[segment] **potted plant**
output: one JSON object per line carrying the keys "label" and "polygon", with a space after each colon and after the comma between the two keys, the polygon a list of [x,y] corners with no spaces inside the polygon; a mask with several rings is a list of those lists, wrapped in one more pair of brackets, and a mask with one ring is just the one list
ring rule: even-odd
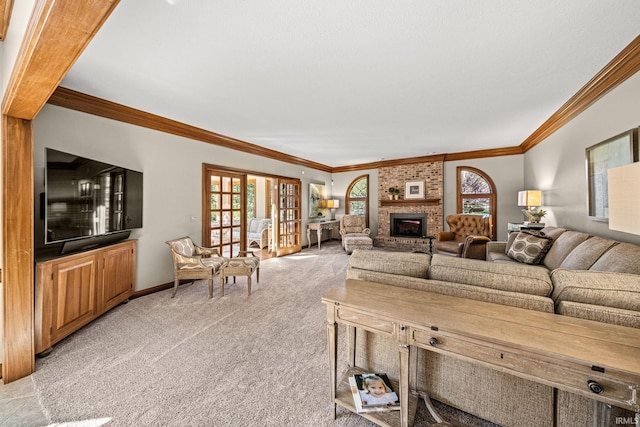
{"label": "potted plant", "polygon": [[390,192],[389,198],[392,199],[398,199],[398,197],[400,193],[400,189],[394,186],[390,187],[388,190],[389,194]]}
{"label": "potted plant", "polygon": [[546,211],[542,209],[538,210],[528,209],[522,209],[523,213],[527,216],[528,220],[528,222],[535,223],[539,223],[540,221],[547,213]]}

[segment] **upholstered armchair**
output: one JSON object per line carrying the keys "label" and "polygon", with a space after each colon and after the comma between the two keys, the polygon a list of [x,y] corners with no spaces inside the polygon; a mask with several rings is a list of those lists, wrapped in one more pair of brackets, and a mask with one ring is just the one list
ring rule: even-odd
{"label": "upholstered armchair", "polygon": [[254,243],[259,245],[260,249],[262,249],[268,246],[268,228],[272,221],[271,219],[253,218],[249,220],[247,236],[247,247],[250,247]]}
{"label": "upholstered armchair", "polygon": [[365,218],[360,216],[354,215],[344,215],[340,220],[340,226],[339,231],[341,236],[342,246],[345,249],[345,237],[350,236],[360,236],[369,237],[370,233],[370,229],[366,227]]}
{"label": "upholstered armchair", "polygon": [[490,237],[492,234],[492,219],[490,215],[467,214],[456,214],[447,216],[446,221],[449,226],[450,231],[437,233],[434,245],[434,253],[456,257],[482,259],[486,259],[486,243],[490,241]]}
{"label": "upholstered armchair", "polygon": [[171,298],[175,297],[180,280],[208,280],[209,286],[209,298],[212,298],[213,290],[213,277],[219,270],[226,260],[221,256],[216,248],[205,248],[194,244],[190,237],[186,236],[181,238],[165,242],[170,248],[174,264],[174,289]]}

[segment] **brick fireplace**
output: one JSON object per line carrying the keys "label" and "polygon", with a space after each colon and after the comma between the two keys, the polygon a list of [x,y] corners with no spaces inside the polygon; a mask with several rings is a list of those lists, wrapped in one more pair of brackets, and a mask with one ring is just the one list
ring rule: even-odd
{"label": "brick fireplace", "polygon": [[[378,234],[374,240],[376,246],[408,250],[428,251],[429,240],[419,237],[391,236],[391,213],[403,216],[426,215],[426,235],[434,235],[443,230],[443,206],[442,202],[444,174],[443,168],[444,164],[442,158],[434,158],[434,161],[386,167],[380,168],[378,172],[378,193],[379,197],[378,222]],[[407,199],[404,194],[405,183],[409,181],[425,181],[424,199]],[[401,191],[399,200],[389,200],[388,195],[388,189],[393,186],[398,187]]]}

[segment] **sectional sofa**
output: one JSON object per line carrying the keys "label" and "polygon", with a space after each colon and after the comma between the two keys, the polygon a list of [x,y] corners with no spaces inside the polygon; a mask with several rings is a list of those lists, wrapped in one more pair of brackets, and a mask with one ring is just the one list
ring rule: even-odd
{"label": "sectional sofa", "polygon": [[[538,235],[521,232],[511,233],[507,242],[490,242],[487,246],[486,261],[406,252],[354,251],[349,260],[346,278],[363,280],[416,289],[631,327],[640,328],[640,246],[616,241],[558,227],[547,227]],[[635,414],[619,408],[611,408],[589,399],[436,353],[422,351],[419,355],[417,388],[428,390],[431,398],[502,426],[553,426],[555,412],[558,427],[593,425],[593,411],[606,411],[612,421],[617,416],[629,418]],[[360,331],[357,335],[357,364],[366,369],[398,374],[397,348],[394,343],[381,336]]]}

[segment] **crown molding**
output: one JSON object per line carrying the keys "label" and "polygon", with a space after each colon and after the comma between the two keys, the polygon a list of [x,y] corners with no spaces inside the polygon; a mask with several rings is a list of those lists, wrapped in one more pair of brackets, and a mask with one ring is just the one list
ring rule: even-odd
{"label": "crown molding", "polygon": [[50,104],[106,118],[147,128],[231,149],[272,159],[316,169],[327,172],[331,172],[331,167],[322,164],[286,154],[193,126],[109,101],[63,87],[58,87],[47,102]]}
{"label": "crown molding", "polygon": [[524,141],[520,146],[523,153],[531,149],[548,137],[582,112],[611,90],[632,76],[640,70],[640,36],[637,37],[572,97]]}

